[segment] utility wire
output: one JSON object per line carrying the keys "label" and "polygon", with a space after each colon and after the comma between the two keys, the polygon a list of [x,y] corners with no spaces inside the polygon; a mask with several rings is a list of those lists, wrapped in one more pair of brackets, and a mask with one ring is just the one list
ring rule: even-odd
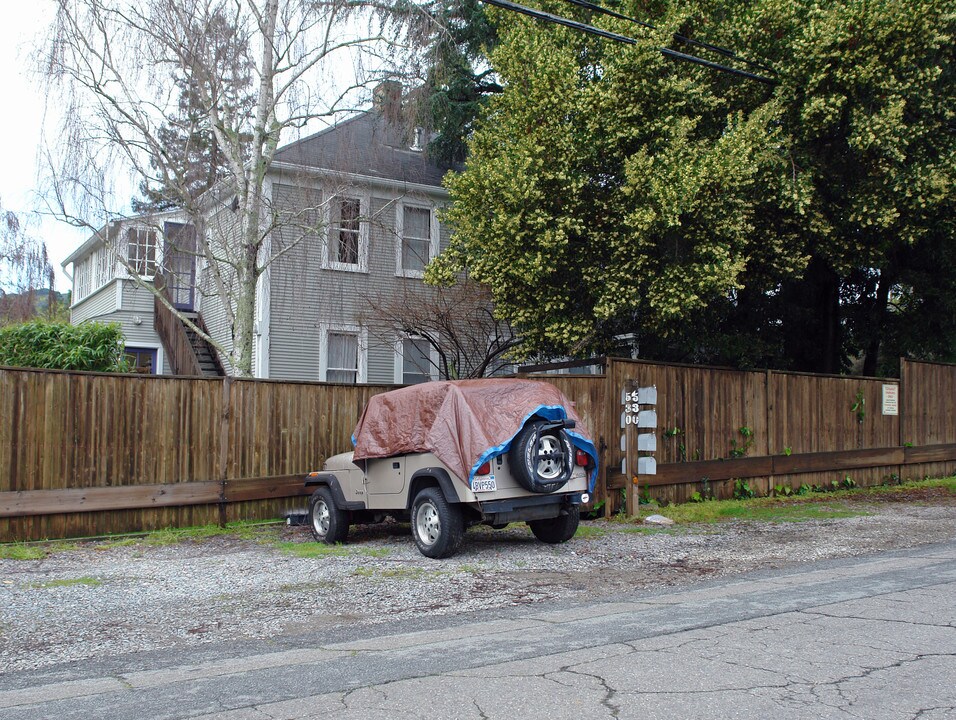
{"label": "utility wire", "polygon": [[[627,44],[635,45],[639,42],[634,38],[604,30],[599,28],[504,0],[481,0],[483,2],[531,17],[542,21],[564,26],[584,33]],[[724,72],[771,85],[776,84],[777,80],[736,68],[723,65],[691,55],[667,48],[659,48],[660,52],[667,57],[690,62]]]}
{"label": "utility wire", "polygon": [[[775,70],[765,64],[747,59],[740,56],[730,49],[693,39],[677,33],[673,33],[674,39],[685,44],[711,50],[729,58],[766,71],[776,75]],[[630,22],[650,30],[659,30],[656,26],[644,21],[617,12],[585,0],[564,0],[568,3],[612,17]]]}

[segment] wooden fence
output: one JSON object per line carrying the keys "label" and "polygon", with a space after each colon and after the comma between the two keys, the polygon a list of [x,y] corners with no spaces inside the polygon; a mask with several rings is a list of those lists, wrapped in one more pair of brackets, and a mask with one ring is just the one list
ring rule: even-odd
{"label": "wooden fence", "polygon": [[[0,368],[0,541],[71,537],[278,516],[285,509],[304,506],[302,477],[330,455],[351,448],[350,435],[368,398],[391,386],[351,386],[311,383],[73,373]],[[606,509],[615,509],[623,488],[632,506],[639,487],[667,501],[685,501],[694,491],[730,496],[735,478],[744,478],[757,492],[768,492],[774,485],[826,484],[850,475],[858,485],[876,484],[894,476],[907,478],[956,473],[956,366],[904,361],[901,380],[738,371],[609,359],[603,376],[547,376],[573,400],[601,451],[603,469],[595,500],[607,499]],[[657,474],[632,482],[633,472],[622,473],[621,393],[629,388],[652,385],[658,387]],[[899,392],[898,415],[883,414],[884,385]]]}
{"label": "wooden fence", "polygon": [[351,432],[368,398],[390,386],[352,386],[225,379],[179,378],[0,369],[0,541],[71,537],[279,516],[284,509],[302,506],[303,476],[332,454],[351,448]]}
{"label": "wooden fence", "polygon": [[[616,508],[622,489],[632,511],[640,487],[666,502],[684,502],[695,492],[716,497],[731,497],[735,480],[742,479],[758,494],[768,494],[775,486],[824,485],[850,477],[859,486],[878,484],[893,478],[915,478],[956,473],[956,366],[902,360],[901,380],[762,371],[752,372],[617,359],[607,359],[605,376],[549,376],[571,398],[587,398],[582,409],[596,435],[600,434],[606,493],[609,511]],[[630,467],[622,468],[627,454],[621,447],[622,392],[641,386],[658,388],[656,474],[636,477],[636,453],[631,452]],[[896,414],[884,414],[884,386],[897,393]]]}

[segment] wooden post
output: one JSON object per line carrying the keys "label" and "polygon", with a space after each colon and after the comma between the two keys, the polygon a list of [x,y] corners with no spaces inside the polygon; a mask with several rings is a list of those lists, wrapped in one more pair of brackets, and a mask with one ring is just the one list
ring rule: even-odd
{"label": "wooden post", "polygon": [[[900,357],[900,376],[898,406],[898,410],[899,414],[898,418],[899,432],[898,438],[900,447],[904,447],[906,442],[906,401],[907,363],[906,358]],[[904,465],[899,465],[897,476],[900,482],[903,482]]]}
{"label": "wooden post", "polygon": [[[639,462],[638,443],[638,429],[636,423],[625,424],[624,434],[626,445],[626,460],[625,464],[626,474],[626,512],[629,518],[639,514],[639,483],[638,466]],[[630,379],[625,387],[629,393],[637,389],[638,383]]]}
{"label": "wooden post", "polygon": [[229,428],[231,417],[231,387],[233,380],[231,376],[225,376],[223,380],[222,399],[222,410],[220,426],[220,438],[219,473],[220,490],[218,507],[219,511],[219,521],[221,528],[227,524],[227,508],[226,487],[229,453]]}

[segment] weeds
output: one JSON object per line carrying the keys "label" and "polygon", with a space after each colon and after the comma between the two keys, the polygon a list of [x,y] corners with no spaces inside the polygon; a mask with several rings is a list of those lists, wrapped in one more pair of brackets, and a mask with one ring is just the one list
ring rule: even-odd
{"label": "weeds", "polygon": [[97,587],[103,584],[100,580],[90,577],[82,577],[78,578],[54,580],[32,583],[28,586],[35,589],[42,589],[66,587],[81,586]]}
{"label": "weeds", "polygon": [[742,426],[737,430],[742,439],[738,442],[737,438],[732,438],[731,443],[730,458],[740,458],[746,456],[754,444],[754,430],[748,426]]}
{"label": "weeds", "polygon": [[604,536],[607,532],[604,528],[592,525],[579,525],[574,536],[576,538],[585,539],[598,538]]}
{"label": "weeds", "polygon": [[77,549],[79,546],[75,543],[59,541],[40,543],[23,543],[17,542],[5,544],[0,544],[0,559],[27,561],[32,560],[41,560],[56,552],[63,552]]}

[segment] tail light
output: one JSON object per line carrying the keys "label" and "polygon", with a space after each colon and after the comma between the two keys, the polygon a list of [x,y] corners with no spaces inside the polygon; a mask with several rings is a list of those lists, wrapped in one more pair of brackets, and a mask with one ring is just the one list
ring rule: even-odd
{"label": "tail light", "polygon": [[589,459],[588,455],[582,450],[576,450],[575,461],[577,466],[585,467],[587,466]]}
{"label": "tail light", "polygon": [[491,471],[491,467],[490,462],[485,462],[477,469],[476,474],[479,475],[488,475]]}

